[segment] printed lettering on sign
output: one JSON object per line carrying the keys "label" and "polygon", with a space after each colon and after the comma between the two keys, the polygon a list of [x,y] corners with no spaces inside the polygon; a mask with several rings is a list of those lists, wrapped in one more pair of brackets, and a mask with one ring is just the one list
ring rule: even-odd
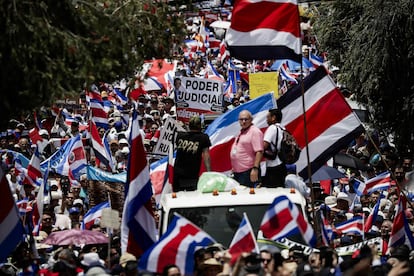
{"label": "printed lettering on sign", "polygon": [[205,113],[221,113],[224,111],[223,100],[223,83],[216,80],[197,78],[182,77],[182,91],[176,96],[177,114],[178,119],[184,122],[188,122],[191,117]]}

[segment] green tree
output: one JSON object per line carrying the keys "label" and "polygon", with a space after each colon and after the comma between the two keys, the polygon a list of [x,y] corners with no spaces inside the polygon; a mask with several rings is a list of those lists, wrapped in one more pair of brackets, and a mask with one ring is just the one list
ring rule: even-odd
{"label": "green tree", "polygon": [[133,77],[133,75],[145,59],[170,57],[170,45],[175,41],[183,41],[184,21],[179,14],[172,11],[171,7],[161,2],[142,0],[111,0],[106,1],[54,0],[33,1],[3,0],[0,6],[0,29],[2,36],[0,43],[0,79],[1,83],[0,104],[0,128],[4,128],[10,118],[44,105],[48,106],[56,100],[78,95],[83,87],[92,83],[109,82],[125,77]]}
{"label": "green tree", "polygon": [[337,0],[322,3],[318,9],[320,13],[315,20],[314,29],[317,35],[322,51],[326,51],[333,64],[340,67],[342,81],[355,95],[357,100],[365,104],[370,108],[375,128],[386,133],[393,133],[396,139],[397,147],[401,152],[414,149],[413,143],[414,139],[414,77],[414,1],[408,0],[385,1],[381,0],[365,0],[359,1],[345,0]]}

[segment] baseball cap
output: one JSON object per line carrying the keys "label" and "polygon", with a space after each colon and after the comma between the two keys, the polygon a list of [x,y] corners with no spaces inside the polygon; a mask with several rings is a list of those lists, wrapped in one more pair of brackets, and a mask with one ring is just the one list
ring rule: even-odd
{"label": "baseball cap", "polygon": [[82,199],[75,199],[73,203],[73,207],[74,206],[78,204],[79,204],[83,206],[83,202]]}
{"label": "baseball cap", "polygon": [[77,207],[71,207],[69,210],[69,214],[73,214],[78,213],[79,214],[80,213],[80,209]]}

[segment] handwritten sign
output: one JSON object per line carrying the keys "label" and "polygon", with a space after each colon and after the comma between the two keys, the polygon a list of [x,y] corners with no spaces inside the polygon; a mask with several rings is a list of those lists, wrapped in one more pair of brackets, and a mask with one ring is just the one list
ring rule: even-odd
{"label": "handwritten sign", "polygon": [[250,98],[252,99],[257,98],[257,97],[269,92],[274,92],[275,97],[278,98],[278,72],[261,72],[259,73],[253,73],[249,74],[249,80]]}

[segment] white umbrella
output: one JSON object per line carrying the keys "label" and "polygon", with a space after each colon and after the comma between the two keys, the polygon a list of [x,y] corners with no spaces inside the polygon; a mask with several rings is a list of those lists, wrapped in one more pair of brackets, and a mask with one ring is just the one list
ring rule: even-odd
{"label": "white umbrella", "polygon": [[152,77],[148,77],[150,78],[144,79],[144,90],[147,91],[161,90],[163,86],[163,85],[154,78]]}
{"label": "white umbrella", "polygon": [[215,21],[209,25],[210,27],[217,28],[228,29],[230,26],[231,22],[229,21],[225,21],[217,20],[219,21]]}

